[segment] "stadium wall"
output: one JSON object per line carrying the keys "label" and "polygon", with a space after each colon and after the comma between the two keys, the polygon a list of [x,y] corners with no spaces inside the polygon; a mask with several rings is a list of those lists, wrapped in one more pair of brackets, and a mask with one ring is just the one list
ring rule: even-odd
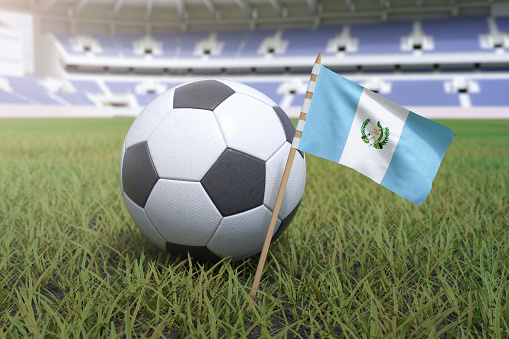
{"label": "stadium wall", "polygon": [[5,104],[0,104],[0,118],[102,118],[125,117],[136,117],[143,108],[127,108],[76,106],[68,107],[70,106],[43,105],[45,106]]}
{"label": "stadium wall", "polygon": [[[79,106],[32,106],[0,104],[0,118],[103,118],[126,117],[135,117],[142,111],[143,107],[127,108]],[[509,109],[504,107],[474,107],[470,108],[452,107],[437,107],[415,106],[413,107],[408,107],[409,110],[429,119],[509,119]],[[301,108],[297,106],[291,106],[284,109],[290,118],[298,118]]]}

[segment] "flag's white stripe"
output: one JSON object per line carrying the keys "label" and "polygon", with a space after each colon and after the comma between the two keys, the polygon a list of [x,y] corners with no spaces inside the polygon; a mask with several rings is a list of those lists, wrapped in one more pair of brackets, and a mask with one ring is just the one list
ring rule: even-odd
{"label": "flag's white stripe", "polygon": [[301,112],[306,114],[308,113],[311,102],[311,100],[306,98],[305,97],[303,104]]}
{"label": "flag's white stripe", "polygon": [[290,147],[295,148],[297,149],[299,146],[300,142],[300,138],[294,137],[292,142],[292,146]]}
{"label": "flag's white stripe", "polygon": [[314,81],[309,81],[307,89],[307,92],[309,92],[313,93],[315,89],[316,85],[316,82]]}
{"label": "flag's white stripe", "polygon": [[299,118],[296,129],[298,131],[302,131],[304,127],[305,123],[305,121],[304,120],[300,120]]}
{"label": "flag's white stripe", "polygon": [[[384,177],[391,160],[409,112],[408,110],[373,92],[366,89],[363,89],[346,143],[342,154],[339,163],[352,168],[374,180],[375,182],[380,183]],[[361,127],[368,117],[375,126],[379,120],[385,136],[385,128],[389,127],[389,138],[387,144],[382,149],[378,149],[366,143],[362,139]],[[371,127],[368,123],[365,133],[367,134]]]}
{"label": "flag's white stripe", "polygon": [[320,73],[321,65],[322,64],[316,64],[316,62],[313,66],[311,73],[317,75]]}

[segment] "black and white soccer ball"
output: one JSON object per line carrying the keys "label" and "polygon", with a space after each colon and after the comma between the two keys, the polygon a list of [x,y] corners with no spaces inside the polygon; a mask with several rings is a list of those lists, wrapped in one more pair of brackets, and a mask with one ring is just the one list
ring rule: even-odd
{"label": "black and white soccer ball", "polygon": [[[127,133],[121,153],[120,168],[120,180],[125,204],[133,220],[147,238],[160,248],[177,255],[189,253],[192,257],[204,261],[215,261],[228,256],[235,260],[248,257],[261,252],[295,130],[292,123],[280,107],[264,94],[244,84],[225,80],[201,80],[178,86],[162,94],[148,104],[135,120]],[[297,151],[279,215],[273,240],[279,236],[288,225],[298,209],[304,191],[306,171],[304,154]]]}

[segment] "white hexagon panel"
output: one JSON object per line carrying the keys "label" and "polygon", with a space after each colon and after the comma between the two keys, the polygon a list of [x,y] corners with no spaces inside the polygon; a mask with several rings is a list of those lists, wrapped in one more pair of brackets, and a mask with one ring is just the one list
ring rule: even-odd
{"label": "white hexagon panel", "polygon": [[[261,251],[266,235],[272,213],[264,206],[260,206],[253,209],[227,217],[223,219],[214,235],[207,246],[212,252],[221,257],[231,256],[235,259],[240,259],[248,257]],[[277,231],[282,221],[278,220],[275,228],[274,235]]]}
{"label": "white hexagon panel", "polygon": [[140,142],[147,141],[158,125],[163,119],[173,108],[174,88],[157,97],[144,108],[140,113],[131,126],[125,139],[125,147],[128,148]]}
{"label": "white hexagon panel", "polygon": [[180,181],[160,179],[154,187],[148,199],[145,210],[151,222],[165,240],[174,243],[190,246],[205,246],[214,234],[222,218],[222,216],[212,202],[202,186],[199,182]]}
{"label": "white hexagon panel", "polygon": [[211,166],[226,148],[225,142],[214,115],[211,111],[200,109],[187,109],[182,108],[172,110],[155,129],[148,141],[151,156],[160,178],[197,181],[201,180]]}
{"label": "white hexagon panel", "polygon": [[[288,182],[286,187],[284,196],[278,217],[282,219],[287,217],[299,203],[303,196],[305,186],[306,172],[305,160],[304,153],[297,151],[294,158]],[[272,211],[274,207],[288,156],[291,148],[291,144],[287,142],[266,162],[266,184],[264,198],[264,204]]]}
{"label": "white hexagon panel", "polygon": [[214,111],[221,130],[224,136],[227,146],[258,158],[264,161],[268,160],[283,144],[286,140],[285,132],[280,120],[273,107],[259,100],[245,94],[235,93],[219,105]]}
{"label": "white hexagon panel", "polygon": [[127,209],[133,220],[138,227],[147,238],[154,244],[158,247],[164,250],[166,249],[166,241],[156,229],[153,225],[151,221],[147,216],[143,208],[142,208],[135,203],[123,192],[123,198]]}

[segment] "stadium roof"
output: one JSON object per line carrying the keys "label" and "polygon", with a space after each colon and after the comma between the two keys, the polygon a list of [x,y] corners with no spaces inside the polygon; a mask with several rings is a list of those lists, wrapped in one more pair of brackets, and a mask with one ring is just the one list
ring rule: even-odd
{"label": "stadium roof", "polygon": [[265,24],[316,24],[343,21],[371,21],[393,19],[470,14],[490,15],[502,5],[507,9],[509,0],[427,0],[260,0],[0,0],[0,8],[26,10],[48,17],[66,18],[70,20],[94,20],[144,23],[170,22],[174,25],[196,24],[211,25],[220,23],[227,24],[255,24],[259,26]]}

